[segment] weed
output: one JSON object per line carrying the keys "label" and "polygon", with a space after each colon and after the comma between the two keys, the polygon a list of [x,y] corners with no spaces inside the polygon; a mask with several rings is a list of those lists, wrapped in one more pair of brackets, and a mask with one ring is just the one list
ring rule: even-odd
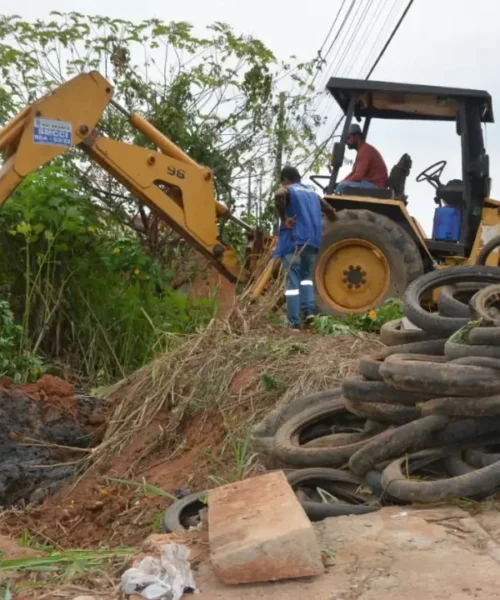
{"label": "weed", "polygon": [[32,353],[24,349],[23,344],[23,328],[15,323],[13,314],[9,306],[8,301],[2,299],[0,302],[0,377],[7,376],[12,377],[15,383],[23,383],[36,380],[43,370],[43,364],[41,359]]}
{"label": "weed", "polygon": [[134,551],[130,548],[118,548],[114,549],[82,550],[69,550],[61,552],[47,552],[42,557],[28,557],[13,559],[0,560],[0,572],[20,570],[40,574],[50,574],[53,579],[62,582],[67,582],[78,576],[92,572],[104,572],[110,564],[118,561],[123,564],[130,558]]}
{"label": "weed", "polygon": [[253,472],[257,465],[258,454],[252,451],[251,442],[251,425],[248,425],[244,437],[229,436],[229,440],[226,448],[221,453],[222,457],[228,455],[226,460],[207,452],[203,453],[219,468],[219,475],[215,475],[209,476],[209,480],[218,486],[245,479]]}
{"label": "weed", "polygon": [[378,333],[384,323],[402,318],[402,302],[396,299],[390,299],[377,309],[360,314],[351,313],[347,314],[343,317],[334,317],[323,315],[316,316],[313,327],[315,332],[325,335],[356,335],[361,332]]}
{"label": "weed", "polygon": [[106,477],[106,481],[113,483],[135,487],[142,491],[144,495],[153,495],[165,497],[173,501],[177,501],[176,497],[164,490],[158,487],[148,483],[125,479]]}
{"label": "weed", "polygon": [[[22,324],[20,331],[12,320],[6,340],[20,346],[14,355],[8,346],[7,356],[19,356],[26,362],[28,356],[40,353],[48,357],[71,356],[81,373],[95,385],[107,384],[141,367],[156,354],[170,349],[178,341],[171,335],[191,333],[204,326],[214,317],[215,300],[194,300],[170,287],[174,272],[164,268],[144,250],[139,239],[110,217],[103,218],[101,209],[87,196],[82,193],[77,183],[60,167],[56,165],[40,170],[26,178],[0,212],[0,285],[11,291],[10,304],[16,320]],[[3,370],[23,379],[28,366],[17,371],[10,362]]]}
{"label": "weed", "polygon": [[266,391],[270,391],[279,389],[279,383],[277,379],[272,375],[267,374],[263,374],[262,377],[262,381],[264,388]]}

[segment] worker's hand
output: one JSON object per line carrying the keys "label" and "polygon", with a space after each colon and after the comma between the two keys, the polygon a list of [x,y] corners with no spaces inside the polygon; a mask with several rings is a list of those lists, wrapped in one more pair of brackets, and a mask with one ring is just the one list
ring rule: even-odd
{"label": "worker's hand", "polygon": [[296,217],[287,217],[284,223],[286,228],[289,229],[293,229],[293,228],[295,225],[296,221]]}

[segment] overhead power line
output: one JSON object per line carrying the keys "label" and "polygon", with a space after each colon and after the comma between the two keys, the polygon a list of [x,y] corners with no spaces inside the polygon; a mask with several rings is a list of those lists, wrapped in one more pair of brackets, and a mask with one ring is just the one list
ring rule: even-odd
{"label": "overhead power line", "polygon": [[[392,31],[365,78],[363,79],[368,80],[371,76],[383,57],[408,13],[414,1],[415,0],[409,0],[407,5],[401,16]],[[333,139],[345,116],[343,113],[336,123],[331,134],[328,137],[321,145],[321,149],[324,150]],[[310,170],[314,162],[306,170]]]}
{"label": "overhead power line", "polygon": [[405,9],[398,22],[392,32],[390,36],[369,72],[366,78],[368,80],[384,55],[405,18],[414,1],[415,0],[409,0],[408,4]]}

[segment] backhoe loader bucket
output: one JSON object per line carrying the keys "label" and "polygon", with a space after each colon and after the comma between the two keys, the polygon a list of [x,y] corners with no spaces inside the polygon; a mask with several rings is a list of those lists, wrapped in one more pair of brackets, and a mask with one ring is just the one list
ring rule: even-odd
{"label": "backhoe loader bucket", "polygon": [[112,96],[112,86],[97,72],[79,75],[33,103],[24,109],[0,131],[0,153],[4,155],[4,163],[0,170],[0,205],[4,202],[25,177],[38,168],[46,164],[59,155],[79,144],[91,134]]}

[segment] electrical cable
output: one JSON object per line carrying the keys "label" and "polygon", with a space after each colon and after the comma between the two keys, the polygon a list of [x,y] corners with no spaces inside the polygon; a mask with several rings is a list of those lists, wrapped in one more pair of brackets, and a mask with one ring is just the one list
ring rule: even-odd
{"label": "electrical cable", "polygon": [[[409,1],[406,7],[383,47],[365,78],[365,81],[369,79],[373,72],[380,62],[386,52],[409,11],[414,1],[415,0],[409,0]],[[333,138],[340,125],[346,116],[342,114],[330,135],[321,145],[321,149],[322,151]],[[309,166],[308,170],[310,170],[314,162]]]}
{"label": "electrical cable", "polygon": [[408,4],[405,9],[398,22],[392,32],[390,36],[366,77],[366,80],[368,80],[384,55],[393,39],[395,35],[399,29],[414,1],[415,0],[409,0]]}

